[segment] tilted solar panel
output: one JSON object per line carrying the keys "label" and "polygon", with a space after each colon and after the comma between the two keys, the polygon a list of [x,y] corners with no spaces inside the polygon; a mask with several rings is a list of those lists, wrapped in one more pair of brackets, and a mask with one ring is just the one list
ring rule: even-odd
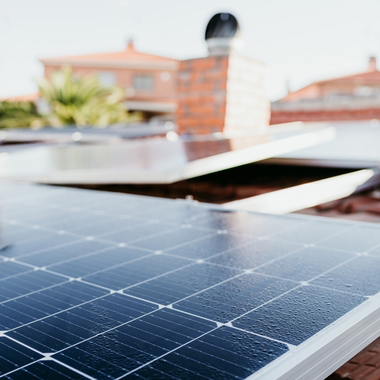
{"label": "tilted solar panel", "polygon": [[227,211],[193,202],[167,200],[145,197],[32,185],[19,185],[2,182],[0,186],[0,241],[4,248],[0,252],[0,373],[6,379],[80,379],[84,378],[179,379],[242,379],[247,377],[269,379],[324,378],[379,335],[380,295],[380,228],[363,223],[339,222],[312,217],[278,216]]}

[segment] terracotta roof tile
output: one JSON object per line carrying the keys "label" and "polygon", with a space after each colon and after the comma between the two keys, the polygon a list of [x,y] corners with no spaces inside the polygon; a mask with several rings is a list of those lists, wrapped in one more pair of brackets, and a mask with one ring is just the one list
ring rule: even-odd
{"label": "terracotta roof tile", "polygon": [[342,378],[343,378],[347,377],[350,373],[354,371],[358,368],[359,368],[359,365],[354,363],[348,362],[347,362],[334,373]]}
{"label": "terracotta roof tile", "polygon": [[23,95],[6,98],[1,99],[1,101],[18,102],[33,102],[39,99],[39,93],[35,93],[33,94]]}
{"label": "terracotta roof tile", "polygon": [[360,73],[350,75],[346,76],[339,77],[318,81],[313,83],[315,83],[322,84],[320,83],[344,82],[348,81],[353,82],[359,81],[368,82],[380,82],[380,72],[379,70],[375,70],[373,71],[367,71]]}
{"label": "terracotta roof tile", "polygon": [[48,63],[49,61],[60,62],[85,62],[94,63],[111,62],[115,63],[130,62],[144,62],[148,61],[153,62],[177,62],[176,59],[155,55],[143,53],[136,51],[132,45],[128,45],[126,49],[122,51],[104,53],[81,55],[60,57],[43,59],[40,61]]}
{"label": "terracotta roof tile", "polygon": [[345,378],[352,380],[368,380],[369,378],[368,376],[372,373],[374,372],[375,368],[371,366],[363,365],[362,365],[357,368],[357,369],[345,376]]}
{"label": "terracotta roof tile", "polygon": [[370,351],[364,350],[362,351],[350,360],[351,363],[362,364],[368,363],[372,358],[376,356],[376,353]]}

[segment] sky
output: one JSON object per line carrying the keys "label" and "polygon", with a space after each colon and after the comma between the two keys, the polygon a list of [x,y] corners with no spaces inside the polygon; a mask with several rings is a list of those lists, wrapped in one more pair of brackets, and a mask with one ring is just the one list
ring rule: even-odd
{"label": "sky", "polygon": [[272,101],[285,95],[287,87],[293,91],[317,80],[359,72],[366,70],[369,55],[377,55],[380,62],[380,0],[221,0],[4,0],[0,0],[0,98],[32,93],[37,90],[36,79],[43,75],[43,66],[37,59],[49,57],[123,50],[129,37],[133,37],[136,49],[144,52],[184,59],[207,55],[204,33],[208,20],[217,12],[230,12],[236,16],[241,26],[243,39],[245,43],[243,54],[267,64],[267,93]]}

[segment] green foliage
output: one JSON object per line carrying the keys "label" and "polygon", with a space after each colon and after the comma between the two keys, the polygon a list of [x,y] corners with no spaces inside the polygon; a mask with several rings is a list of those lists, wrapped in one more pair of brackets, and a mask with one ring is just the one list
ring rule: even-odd
{"label": "green foliage", "polygon": [[0,128],[7,128],[32,127],[39,127],[45,125],[45,121],[38,113],[33,103],[31,102],[10,102],[4,101],[0,103]]}
{"label": "green foliage", "polygon": [[50,109],[50,113],[46,115],[49,125],[58,127],[69,126],[75,126],[79,127],[92,126],[105,127],[111,124],[119,122],[127,121],[128,115],[122,101],[125,96],[123,90],[117,87],[106,87],[101,85],[95,76],[87,77],[79,77],[73,76],[71,67],[64,67],[63,69],[52,74],[50,79],[44,78],[39,81],[39,90],[41,95],[49,105]]}

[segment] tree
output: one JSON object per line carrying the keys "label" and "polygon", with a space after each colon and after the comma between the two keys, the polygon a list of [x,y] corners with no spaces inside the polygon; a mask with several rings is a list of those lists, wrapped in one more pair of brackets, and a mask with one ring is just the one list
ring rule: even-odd
{"label": "tree", "polygon": [[40,127],[46,125],[46,121],[40,116],[36,109],[35,105],[31,102],[14,102],[2,101],[0,104],[0,128],[7,128],[30,127],[28,126],[36,127]]}
{"label": "tree", "polygon": [[68,126],[68,125],[81,127],[92,126],[104,127],[119,122],[127,121],[128,115],[126,110],[122,102],[125,96],[123,90],[117,87],[106,87],[101,85],[95,76],[83,77],[74,76],[70,67],[64,67],[63,69],[55,72],[51,75],[50,79],[42,78],[39,82],[39,89],[41,97],[48,103],[50,112],[46,115],[49,125],[59,127]]}

